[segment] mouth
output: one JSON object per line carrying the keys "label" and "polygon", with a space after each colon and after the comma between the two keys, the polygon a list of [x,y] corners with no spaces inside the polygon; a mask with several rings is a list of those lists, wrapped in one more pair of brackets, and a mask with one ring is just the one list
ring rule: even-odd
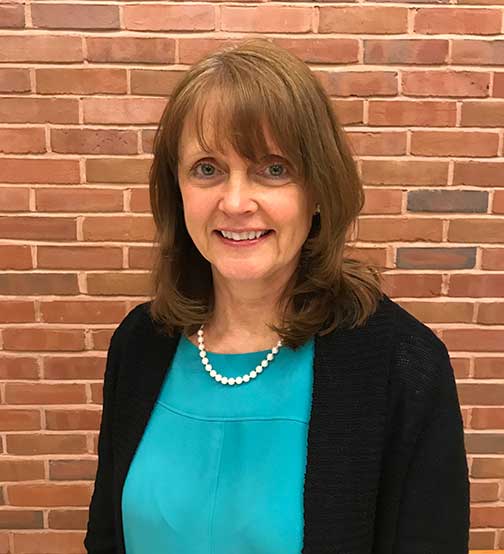
{"label": "mouth", "polygon": [[258,238],[250,239],[236,240],[229,238],[224,237],[220,231],[215,230],[214,233],[221,242],[226,245],[240,248],[244,247],[248,247],[260,244],[268,240],[268,238],[275,232],[270,229],[264,234]]}

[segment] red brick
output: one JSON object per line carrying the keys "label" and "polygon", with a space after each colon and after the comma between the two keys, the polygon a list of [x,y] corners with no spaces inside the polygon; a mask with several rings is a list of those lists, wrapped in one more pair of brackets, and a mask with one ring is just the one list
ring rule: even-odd
{"label": "red brick", "polygon": [[[88,501],[89,486],[85,484],[47,483],[40,484],[12,484],[8,486],[9,501],[12,506],[85,506]],[[50,553],[63,552],[61,549],[54,550],[51,548]]]}
{"label": "red brick", "polygon": [[[502,357],[491,356],[478,357],[474,358],[474,379],[492,379],[499,378],[502,374]],[[500,462],[504,464],[504,457]],[[484,474],[479,476],[484,477]]]}
{"label": "red brick", "polygon": [[45,130],[41,127],[19,128],[12,127],[0,129],[0,152],[6,154],[18,154],[41,153],[46,152],[45,137]]}
{"label": "red brick", "polygon": [[480,303],[478,311],[477,322],[486,325],[504,325],[504,302],[496,303],[498,302],[492,301],[487,303]]}
{"label": "red brick", "polygon": [[10,327],[3,330],[4,350],[38,350],[49,351],[53,350],[62,351],[79,351],[84,349],[84,334],[83,330],[71,329],[27,328],[22,327],[17,328]]}
{"label": "red brick", "polygon": [[[497,482],[491,483],[476,483],[472,482],[470,485],[470,493],[471,503],[498,501],[498,496],[499,486]],[[473,415],[471,421],[471,425],[474,419],[474,409],[473,411]]]}
{"label": "red brick", "polygon": [[129,64],[134,63],[144,63],[171,64],[175,62],[175,39],[171,38],[115,37],[87,37],[86,41],[88,54],[87,59],[91,62],[99,62],[116,63],[124,62]]}
{"label": "red brick", "polygon": [[118,273],[91,273],[87,274],[87,279],[88,293],[96,295],[110,295],[114,296],[119,295],[148,296],[151,292],[149,282],[149,273],[131,273],[122,272]]}
{"label": "red brick", "polygon": [[[504,274],[496,274],[492,273],[486,274],[454,274],[450,276],[449,291],[449,295],[454,296],[487,297],[500,297],[504,296]],[[472,350],[469,344],[467,350]],[[502,333],[500,330],[501,336],[501,345],[502,343]]]}
{"label": "red brick", "polygon": [[131,190],[130,207],[131,211],[136,212],[150,212],[150,199],[149,190],[146,186],[146,188],[136,188]]}
{"label": "red brick", "polygon": [[327,94],[333,96],[363,96],[376,95],[381,96],[385,95],[394,96],[398,93],[398,89],[397,72],[391,72],[372,71],[365,72],[315,71],[315,75],[319,80],[323,86]]}
{"label": "red brick", "polygon": [[338,118],[341,125],[362,124],[364,120],[364,101],[361,99],[339,99],[331,98],[331,105]]}
{"label": "red brick", "polygon": [[124,241],[148,241],[153,240],[154,224],[151,216],[100,216],[95,217],[89,216],[84,218],[83,225],[83,232],[84,240],[103,241],[103,240]]}
{"label": "red brick", "polygon": [[215,8],[211,5],[170,5],[141,4],[137,5],[125,5],[123,9],[124,11],[124,28],[129,30],[172,31],[211,31],[215,29]]}
{"label": "red brick", "polygon": [[118,269],[122,267],[122,248],[117,247],[87,246],[80,245],[76,246],[37,246],[37,264],[39,268],[64,269]]}
{"label": "red brick", "polygon": [[404,71],[402,84],[403,88],[403,94],[407,95],[424,96],[469,97],[485,97],[489,95],[490,74],[481,72],[461,71],[434,70],[432,71]]}
{"label": "red brick", "polygon": [[19,211],[29,211],[29,189],[24,187],[0,187],[0,206],[2,206],[2,211],[14,212]]}
{"label": "red brick", "polygon": [[396,265],[398,268],[413,269],[469,269],[475,267],[476,253],[476,248],[466,247],[398,247],[396,255]]}
{"label": "red brick", "polygon": [[455,126],[456,122],[456,101],[405,100],[369,100],[368,122],[370,125],[417,126]]}
{"label": "red brick", "polygon": [[[48,523],[50,529],[65,529],[86,530],[89,517],[88,507],[84,509],[62,510],[49,510]],[[94,476],[90,478],[94,480]]]}
{"label": "red brick", "polygon": [[497,156],[499,143],[499,135],[496,133],[489,133],[474,131],[429,131],[413,130],[411,137],[411,154],[415,155],[432,156],[468,156],[472,157]]}
{"label": "red brick", "polygon": [[434,219],[420,218],[416,219],[412,218],[366,218],[359,220],[358,239],[363,241],[370,240],[374,242],[403,241],[440,241],[442,238],[442,221]]}
{"label": "red brick", "polygon": [[351,132],[347,133],[347,137],[357,155],[373,155],[377,156],[384,155],[404,155],[406,152],[406,131],[402,132]]}
{"label": "red brick", "polygon": [[86,175],[88,183],[116,183],[139,184],[147,184],[149,170],[152,164],[152,159],[132,158],[118,158],[86,159]]}
{"label": "red brick", "polygon": [[355,33],[380,34],[407,33],[408,9],[403,7],[373,6],[362,5],[363,6],[338,7],[340,6],[323,6],[319,8],[320,12],[319,33]]}
{"label": "red brick", "polygon": [[131,69],[131,94],[148,95],[169,96],[172,92],[175,86],[185,73],[185,71],[165,70]]}
{"label": "red brick", "polygon": [[140,124],[157,124],[168,101],[163,98],[83,98],[84,120],[85,123],[112,124],[123,124],[127,125]]}
{"label": "red brick", "polygon": [[143,129],[141,132],[141,140],[142,144],[141,148],[143,152],[148,153],[153,153],[153,143],[155,135],[155,129]]}
{"label": "red brick", "polygon": [[312,7],[282,5],[284,6],[266,5],[260,5],[256,6],[222,6],[220,16],[221,31],[262,32],[260,33],[271,32],[305,33],[311,31],[311,23],[313,14]]}
{"label": "red brick", "polygon": [[64,62],[78,62],[83,60],[82,38],[76,36],[26,35],[22,35],[0,36],[0,62],[47,62],[51,63]]}
{"label": "red brick", "polygon": [[0,4],[0,28],[23,28],[25,25],[24,8],[24,4]]}
{"label": "red brick", "polygon": [[482,247],[481,267],[482,269],[497,270],[504,270],[504,256],[502,256],[502,248],[486,248]]}
{"label": "red brick", "polygon": [[79,160],[69,160],[26,158],[2,158],[0,161],[0,171],[2,181],[8,183],[79,183],[80,179]]}
{"label": "red brick", "polygon": [[53,128],[51,131],[51,147],[54,152],[62,153],[99,154],[134,154],[138,152],[137,141],[137,132],[130,130],[108,129],[72,128]]}
{"label": "red brick", "polygon": [[31,323],[35,321],[35,309],[33,301],[19,300],[4,300],[0,302],[0,321],[7,323],[15,323],[13,322],[24,323],[26,322]]}
{"label": "red brick", "polygon": [[38,188],[36,191],[36,207],[38,211],[53,212],[107,212],[122,211],[123,205],[122,192],[118,190],[73,188],[73,189],[61,188],[55,189],[44,189]]}
{"label": "red brick", "polygon": [[66,532],[62,531],[56,532],[48,532],[45,530],[40,532],[20,533],[12,533],[12,540],[15,548],[15,552],[27,554],[41,553],[62,554],[78,554],[82,552],[83,535],[74,531]]}
{"label": "red brick", "polygon": [[449,221],[448,236],[448,241],[459,242],[468,242],[472,243],[476,242],[493,243],[501,243],[504,236],[504,218],[499,218],[491,219],[487,218],[483,219],[471,219],[466,217],[462,219],[453,219]]}
{"label": "red brick", "polygon": [[73,480],[94,480],[97,468],[97,459],[74,460],[68,459],[64,459],[62,460],[49,460],[49,477],[51,481],[64,480],[64,481]]}
{"label": "red brick", "polygon": [[5,451],[7,454],[20,455],[55,454],[88,454],[86,435],[79,433],[80,434],[62,433],[54,434],[38,433],[31,435],[24,433],[11,434],[7,433],[6,437],[7,447]]}
{"label": "red brick", "polygon": [[434,39],[430,40],[416,39],[372,39],[368,40],[364,40],[364,62],[378,64],[442,64],[447,62],[449,40],[440,40]]}
{"label": "red brick", "polygon": [[[3,408],[0,411],[0,430],[5,431],[37,430],[41,429],[41,418],[39,410],[21,409],[13,409]],[[9,474],[5,473],[10,469],[13,470],[16,466],[9,466],[8,462],[4,461],[0,461],[0,470],[2,474],[2,480],[15,480],[16,476],[15,471]],[[31,479],[44,479],[43,467],[41,471],[37,471],[38,476],[32,476]]]}
{"label": "red brick", "polygon": [[52,239],[63,240],[76,240],[76,220],[72,218],[49,217],[37,216],[0,216],[0,233],[3,238],[24,239],[41,239],[48,240]]}
{"label": "red brick", "polygon": [[44,371],[44,379],[70,380],[79,379],[98,379],[103,381],[105,365],[105,357],[93,355],[79,356],[62,355],[54,356],[48,355],[43,357]]}
{"label": "red brick", "polygon": [[60,98],[33,98],[5,97],[0,99],[0,122],[5,123],[78,123],[79,119],[78,99]]}
{"label": "red brick", "polygon": [[441,295],[442,277],[441,273],[415,273],[408,272],[404,273],[384,273],[383,278],[385,286],[385,292],[391,297],[399,297],[403,296],[410,297],[417,297],[421,298],[436,297]]}
{"label": "red brick", "polygon": [[495,72],[494,75],[494,83],[493,96],[495,97],[504,98],[504,72]]}
{"label": "red brick", "polygon": [[502,19],[502,12],[497,9],[479,9],[448,7],[434,8],[416,8],[414,27],[414,32],[418,33],[433,34],[479,34],[484,35],[499,34],[501,29]]}
{"label": "red brick", "polygon": [[88,68],[68,69],[50,68],[52,69],[36,69],[36,89],[39,94],[125,94],[127,91],[127,81],[126,70],[109,68],[105,69]]}
{"label": "red brick", "polygon": [[487,100],[484,102],[479,101],[465,102],[462,105],[461,126],[475,126],[498,127],[504,126],[504,101],[491,101]]}
{"label": "red brick", "polygon": [[46,421],[48,430],[99,430],[102,412],[103,411],[94,409],[71,409],[46,409]]}
{"label": "red brick", "polygon": [[401,214],[402,196],[402,192],[399,190],[391,189],[389,190],[385,189],[365,188],[365,203],[361,213],[364,214]]}
{"label": "red brick", "polygon": [[[100,351],[106,351],[109,347],[111,338],[113,333],[113,329],[90,329],[90,335],[92,343],[92,349]],[[100,383],[96,384],[91,384],[92,396],[92,402],[102,404],[103,400],[103,388]],[[128,277],[133,274],[128,275],[122,274],[125,278],[125,282],[130,286],[134,281],[127,283]],[[113,280],[121,274],[109,274]],[[95,275],[99,276],[101,274],[88,274],[91,275]],[[116,283],[120,283],[118,279]],[[106,278],[104,282],[108,281]]]}
{"label": "red brick", "polygon": [[27,245],[19,245],[0,245],[0,269],[12,269],[16,270],[31,269],[33,266],[31,252],[31,248]]}
{"label": "red brick", "polygon": [[504,214],[504,191],[495,191],[493,199],[493,202],[491,212],[493,213],[500,214]]}
{"label": "red brick", "polygon": [[0,511],[0,527],[10,529],[29,529],[44,528],[43,517],[43,512],[32,510],[4,509]]}
{"label": "red brick", "polygon": [[187,37],[182,37],[178,39],[179,57],[179,63],[190,65],[194,63],[210,52],[214,52],[228,46],[236,45],[241,42],[240,38],[225,37],[221,38],[214,34],[195,38]]}
{"label": "red brick", "polygon": [[[0,461],[0,472],[4,481],[22,481],[44,479],[44,464],[43,460],[5,460]],[[40,428],[40,414],[38,410],[20,409],[14,409],[10,410],[1,410],[2,421],[6,421],[5,414],[11,414],[12,420],[20,423],[18,430],[36,430]],[[14,418],[13,413],[19,414],[19,417]],[[6,427],[2,430],[11,430],[11,427]],[[23,419],[22,414],[24,414],[24,425],[22,422]],[[30,413],[31,417],[27,417]],[[36,425],[34,428],[32,425]]]}
{"label": "red brick", "polygon": [[[313,37],[305,38],[299,38],[277,37],[271,39],[273,43],[287,49],[307,64],[318,63],[338,64],[359,62],[359,46],[357,38],[336,38],[314,35]],[[181,51],[181,41],[179,41],[179,55]],[[184,39],[195,43],[194,39]]]}
{"label": "red brick", "polygon": [[455,161],[453,185],[464,185],[488,187],[500,187],[504,186],[504,163],[499,161],[495,162],[485,161]]}
{"label": "red brick", "polygon": [[38,3],[31,6],[32,21],[35,28],[63,29],[120,29],[119,12],[119,6],[109,5],[50,4]]}
{"label": "red brick", "polygon": [[21,355],[14,353],[4,353],[0,357],[0,375],[2,379],[14,379],[17,381],[26,379],[30,380],[39,379],[39,369],[37,359],[26,355]]}
{"label": "red brick", "polygon": [[451,189],[451,186],[439,189],[425,189],[407,191],[407,202],[406,209],[410,212],[441,212],[484,213],[488,212],[489,195],[486,191]]}
{"label": "red brick", "polygon": [[448,162],[440,161],[408,160],[362,160],[362,177],[365,184],[382,185],[380,184],[393,185],[446,185],[448,176]]}
{"label": "red brick", "polygon": [[456,39],[452,41],[452,63],[461,64],[488,65],[497,65],[501,64],[504,57],[504,40],[499,41],[493,40],[458,40]]}
{"label": "red brick", "polygon": [[7,404],[77,404],[86,402],[86,392],[85,385],[73,383],[67,384],[27,383],[6,383],[5,388],[5,396]]}
{"label": "red brick", "polygon": [[[27,69],[11,68],[0,68],[0,93],[29,92],[31,89],[30,77]],[[1,36],[0,38],[0,45],[1,43]]]}
{"label": "red brick", "polygon": [[128,264],[130,268],[139,269],[151,269],[153,266],[154,254],[153,247],[133,246],[128,248],[129,259],[128,257]]}
{"label": "red brick", "polygon": [[455,322],[464,323],[471,323],[474,309],[472,302],[452,301],[448,302],[442,299],[442,309],[439,301],[400,301],[401,306],[424,323],[451,323]]}
{"label": "red brick", "polygon": [[0,273],[0,294],[7,295],[38,295],[42,294],[57,295],[79,294],[79,289],[76,274],[67,274],[59,272],[57,273],[35,273],[31,274],[27,273]]}
{"label": "red brick", "polygon": [[118,323],[126,314],[126,306],[124,302],[120,301],[111,301],[91,300],[87,299],[85,300],[41,301],[40,308],[42,322],[57,323]]}

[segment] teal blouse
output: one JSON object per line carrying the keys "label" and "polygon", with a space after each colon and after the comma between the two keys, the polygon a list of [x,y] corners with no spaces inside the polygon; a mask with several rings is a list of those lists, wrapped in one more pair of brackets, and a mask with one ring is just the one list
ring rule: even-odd
{"label": "teal blouse", "polygon": [[[198,347],[182,335],[177,349],[142,437],[129,468],[122,492],[122,512],[126,554],[300,554],[303,543],[303,493],[312,387],[313,337],[296,351],[284,346],[260,375],[247,383],[231,386],[218,383],[207,374],[200,360]],[[249,372],[264,359],[269,350],[235,354],[207,353],[209,361],[220,374],[235,377]]]}

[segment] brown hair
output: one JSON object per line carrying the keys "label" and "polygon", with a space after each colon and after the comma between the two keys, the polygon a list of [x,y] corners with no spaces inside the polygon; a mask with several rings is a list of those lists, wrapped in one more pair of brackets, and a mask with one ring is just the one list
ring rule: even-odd
{"label": "brown hair", "polygon": [[282,325],[266,324],[282,338],[284,345],[296,349],[316,333],[323,335],[339,327],[361,326],[375,310],[383,295],[379,268],[343,255],[348,231],[356,222],[364,203],[364,193],[350,147],[324,90],[307,65],[291,53],[261,37],[246,40],[211,53],[192,66],[176,85],[162,115],[154,140],[154,156],[149,178],[151,207],[156,227],[156,243],[154,264],[151,276],[152,296],[150,314],[170,336],[179,331],[190,337],[211,316],[214,305],[213,282],[210,264],[197,250],[185,226],[178,180],[178,146],[186,116],[195,113],[197,135],[202,148],[210,149],[201,132],[205,103],[211,92],[218,91],[226,101],[217,104],[217,122],[213,139],[220,149],[223,137],[244,157],[256,161],[268,150],[261,124],[265,119],[275,141],[298,171],[303,183],[320,203],[320,214],[314,217],[308,237],[303,246],[298,266],[277,304]]}

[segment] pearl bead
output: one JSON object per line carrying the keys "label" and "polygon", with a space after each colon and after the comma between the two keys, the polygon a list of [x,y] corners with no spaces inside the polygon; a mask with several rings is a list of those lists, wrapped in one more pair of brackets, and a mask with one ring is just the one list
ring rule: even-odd
{"label": "pearl bead", "polygon": [[264,368],[268,367],[269,362],[273,361],[274,357],[278,352],[282,345],[282,341],[280,339],[277,343],[266,356],[266,358],[249,373],[242,376],[228,378],[215,371],[209,362],[205,348],[204,341],[204,333],[203,329],[204,325],[203,323],[197,333],[198,346],[200,358],[206,372],[218,382],[232,386],[247,383],[262,373]]}

